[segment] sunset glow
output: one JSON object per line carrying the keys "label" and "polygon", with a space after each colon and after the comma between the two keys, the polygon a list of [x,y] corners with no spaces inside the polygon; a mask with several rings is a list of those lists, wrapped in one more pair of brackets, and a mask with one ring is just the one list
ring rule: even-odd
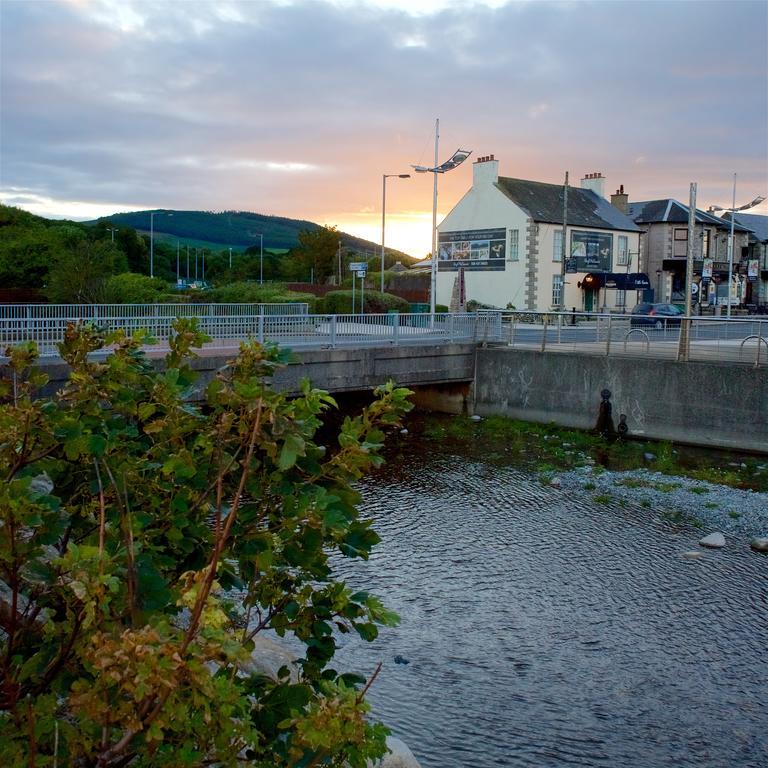
{"label": "sunset glow", "polygon": [[[341,0],[278,2],[139,2],[135,0],[63,0],[40,3],[5,0],[0,6],[0,81],[1,200],[47,216],[87,218],[136,209],[245,210],[330,224],[379,244],[381,236],[381,174],[412,173],[412,164],[433,165],[435,119],[440,117],[440,162],[462,146],[474,150],[469,162],[439,178],[438,222],[471,187],[473,159],[495,153],[503,176],[561,184],[567,169],[574,184],[586,173],[600,171],[606,178],[606,195],[623,184],[632,201],[672,197],[685,201],[690,181],[697,181],[700,207],[731,204],[733,172],[738,174],[737,204],[768,193],[768,85],[764,43],[768,6],[758,1],[691,3],[489,1],[474,3]],[[387,185],[386,244],[420,258],[431,250],[432,177],[423,173]],[[717,39],[717,46],[701,46],[699,41]]]}

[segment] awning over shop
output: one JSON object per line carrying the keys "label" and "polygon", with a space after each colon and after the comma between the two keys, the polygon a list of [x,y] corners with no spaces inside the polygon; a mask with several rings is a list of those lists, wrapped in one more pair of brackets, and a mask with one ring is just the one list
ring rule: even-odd
{"label": "awning over shop", "polygon": [[649,277],[643,273],[588,273],[581,282],[581,288],[588,289],[604,288],[623,290],[645,290],[651,287]]}

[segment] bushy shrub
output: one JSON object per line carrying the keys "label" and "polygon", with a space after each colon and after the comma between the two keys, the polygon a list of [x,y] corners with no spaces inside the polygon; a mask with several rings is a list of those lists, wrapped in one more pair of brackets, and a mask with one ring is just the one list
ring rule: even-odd
{"label": "bushy shrub", "polygon": [[[371,290],[364,293],[364,310],[366,314],[386,313],[391,310],[396,310],[400,312],[409,312],[409,303],[405,300],[391,294]],[[331,314],[350,314],[353,310],[353,291],[340,290],[327,293],[323,302],[324,312]],[[355,301],[354,308],[359,314],[361,307],[361,291],[355,291],[354,296]]]}
{"label": "bushy shrub", "polygon": [[135,303],[140,304],[161,302],[169,299],[166,282],[161,279],[135,273],[126,272],[111,276],[106,282],[105,291],[105,301],[109,303],[124,304]]}
{"label": "bushy shrub", "polygon": [[[396,618],[366,589],[352,589],[335,572],[339,557],[367,559],[379,537],[356,509],[361,497],[351,484],[380,462],[385,432],[395,428],[409,407],[408,392],[389,383],[378,388],[372,405],[342,424],[337,440],[316,441],[333,398],[304,382],[297,398],[271,390],[269,380],[275,368],[290,361],[285,352],[251,342],[201,391],[202,403],[189,402],[197,376],[189,364],[190,350],[208,340],[191,320],[178,320],[163,371],[156,370],[142,353],[145,334],[101,333],[89,327],[69,326],[59,352],[71,369],[70,380],[49,400],[37,396],[48,379],[35,365],[34,344],[8,349],[9,363],[0,380],[0,612],[0,658],[4,659],[0,701],[0,742],[4,766],[86,766],[152,768],[213,765],[282,768],[341,766],[363,768],[384,752],[384,727],[368,719],[365,679],[336,671],[333,661],[340,633],[354,632],[368,642]],[[267,629],[289,638],[302,655],[293,677],[285,667],[274,679],[253,670],[254,641]],[[91,354],[107,345],[113,353],[94,362]]]}
{"label": "bushy shrub", "polygon": [[240,281],[227,284],[214,288],[201,294],[198,300],[202,302],[223,303],[305,303],[309,304],[309,311],[313,313],[316,301],[316,297],[311,294],[290,291],[282,284],[272,284],[264,285],[256,283]]}

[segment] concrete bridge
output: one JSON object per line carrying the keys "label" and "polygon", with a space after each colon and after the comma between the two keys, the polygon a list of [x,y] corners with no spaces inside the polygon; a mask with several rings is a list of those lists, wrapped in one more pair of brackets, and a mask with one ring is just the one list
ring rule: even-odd
{"label": "concrete bridge", "polygon": [[[682,362],[652,355],[652,345],[642,357],[618,343],[611,346],[611,334],[592,340],[581,339],[577,348],[534,339],[532,343],[514,339],[485,322],[452,319],[423,316],[417,325],[391,321],[382,331],[383,322],[366,321],[365,332],[336,318],[325,326],[305,317],[288,324],[302,333],[293,347],[298,361],[277,372],[274,386],[289,393],[298,392],[300,379],[308,378],[315,387],[337,393],[368,390],[389,379],[415,390],[416,405],[433,411],[505,415],[520,419],[586,429],[595,426],[603,389],[611,390],[614,422],[624,413],[630,435],[768,454],[768,377],[763,358],[750,356],[743,364],[709,357]],[[234,355],[237,349],[211,346],[193,364],[199,370],[201,390]],[[51,378],[45,394],[54,392],[67,376],[67,367],[53,356],[40,360]],[[341,344],[332,345],[331,330]],[[662,339],[656,345],[665,349],[668,342]]]}

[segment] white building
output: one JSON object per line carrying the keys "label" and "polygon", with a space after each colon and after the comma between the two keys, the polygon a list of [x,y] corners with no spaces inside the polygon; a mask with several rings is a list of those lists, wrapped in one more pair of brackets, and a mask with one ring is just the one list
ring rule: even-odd
{"label": "white building", "polygon": [[[497,176],[499,162],[492,156],[479,158],[473,165],[473,185],[438,226],[438,248],[437,303],[449,305],[461,268],[464,272],[466,299],[501,308],[548,310],[560,304],[563,233],[564,186]],[[650,285],[646,276],[630,272],[633,265],[637,268],[640,230],[633,221],[603,197],[605,179],[599,174],[590,174],[583,179],[581,188],[569,187],[566,218],[568,250],[564,307],[585,311],[631,309]]]}

